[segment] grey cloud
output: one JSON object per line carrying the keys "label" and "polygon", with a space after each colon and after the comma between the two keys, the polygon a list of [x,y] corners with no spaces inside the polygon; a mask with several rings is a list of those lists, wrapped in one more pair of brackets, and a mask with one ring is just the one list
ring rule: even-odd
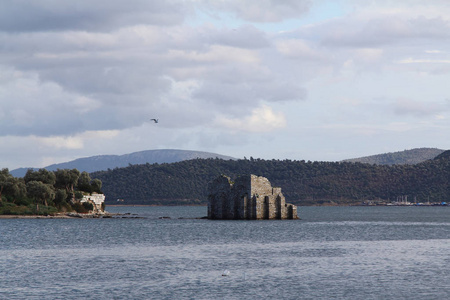
{"label": "grey cloud", "polygon": [[212,102],[221,107],[221,111],[233,112],[238,114],[247,112],[244,108],[252,108],[261,101],[271,102],[299,100],[305,99],[306,93],[304,89],[300,87],[301,83],[288,81],[284,73],[284,69],[278,70],[265,66],[264,63],[258,64],[225,63],[210,68],[200,77],[202,84],[193,93],[192,97],[196,99],[202,99],[207,102]]}
{"label": "grey cloud", "polygon": [[[121,2],[115,2],[104,11],[98,7],[107,4],[99,1],[90,2],[84,1],[70,3],[67,7],[57,1],[35,1],[26,8],[35,12],[28,25],[9,19],[0,19],[0,36],[5,42],[0,45],[0,70],[8,81],[5,86],[9,94],[0,95],[2,105],[0,135],[36,135],[40,136],[61,135],[71,135],[90,130],[122,129],[142,126],[152,115],[165,120],[161,126],[168,128],[193,127],[211,123],[218,112],[240,116],[247,113],[262,101],[271,102],[304,99],[306,91],[297,82],[286,80],[282,73],[275,73],[266,65],[268,57],[261,59],[261,50],[275,54],[269,36],[252,26],[244,26],[233,29],[217,29],[207,26],[196,28],[174,26],[170,27],[146,26],[119,28],[140,22],[139,16]],[[130,6],[135,10],[150,11],[163,17],[168,10],[178,22],[182,20],[182,11],[185,7],[170,9],[176,2],[134,1]],[[29,10],[20,11],[26,1],[10,1],[2,3],[4,9],[20,18]],[[68,19],[60,24],[54,17],[66,15]],[[183,86],[190,81],[196,82],[184,90]],[[125,18],[137,16],[136,20],[124,22]],[[84,16],[93,22],[92,24],[83,23]],[[159,19],[150,17],[147,24]],[[2,9],[0,17],[7,15]],[[75,10],[74,5],[79,5],[79,11]],[[2,104],[11,100],[7,106]]]}
{"label": "grey cloud", "polygon": [[258,105],[261,101],[270,102],[288,101],[297,100],[302,100],[306,98],[306,91],[297,85],[280,82],[273,83],[269,85],[265,82],[243,82],[239,84],[230,84],[214,81],[208,81],[203,84],[201,88],[196,91],[193,96],[204,101],[214,101],[218,105],[222,107],[221,111],[240,115],[248,113],[248,108],[253,108]]}
{"label": "grey cloud", "polygon": [[193,95],[194,98],[201,99],[206,102],[214,102],[218,105],[223,107],[223,112],[232,110],[240,104],[241,108],[238,110],[242,110],[243,106],[250,106],[255,104],[258,100],[256,97],[254,89],[246,83],[236,84],[232,84],[222,83],[215,81],[208,81],[203,84]]}
{"label": "grey cloud", "polygon": [[238,28],[231,28],[222,29],[210,28],[210,30],[205,30],[199,34],[206,36],[205,37],[205,40],[212,44],[217,44],[230,46],[235,47],[253,49],[268,47],[271,44],[266,34],[252,26],[246,25]]}
{"label": "grey cloud", "polygon": [[123,26],[138,24],[147,24],[170,25],[179,24],[184,20],[185,14],[189,9],[189,5],[184,5],[184,1],[156,1],[136,0],[120,1],[114,0],[110,1],[94,0],[61,1],[57,0],[36,0],[32,1],[22,0],[3,0],[0,5],[0,31],[20,32],[35,31],[87,30],[99,31],[110,30]]}
{"label": "grey cloud", "polygon": [[[313,25],[303,27],[295,31],[278,34],[279,41],[285,41],[277,44],[281,52],[288,57],[294,58],[304,66],[309,62],[317,73],[327,67],[331,67],[336,74],[345,69],[352,69],[358,72],[379,72],[386,67],[407,72],[424,72],[428,74],[447,74],[449,69],[448,63],[438,63],[442,61],[448,61],[450,33],[450,23],[441,18],[413,17],[399,13],[389,17],[375,12],[369,16],[351,15],[342,18],[338,18]],[[435,50],[441,50],[437,53],[427,53],[426,50]],[[302,43],[310,48],[302,48]],[[297,51],[295,42],[299,44]],[[318,58],[315,64],[313,58]]]}
{"label": "grey cloud", "polygon": [[450,101],[447,100],[446,103],[440,103],[435,101],[429,102],[421,102],[409,99],[403,99],[398,99],[395,104],[394,108],[394,112],[399,115],[411,115],[420,117],[434,115],[445,112],[450,111]]}
{"label": "grey cloud", "polygon": [[40,72],[42,79],[55,82],[66,88],[67,90],[85,94],[98,95],[108,95],[115,94],[122,97],[134,95],[144,95],[150,92],[154,95],[158,95],[169,90],[171,85],[170,81],[148,70],[149,65],[145,65],[141,67],[119,65],[114,67],[81,65],[80,67],[73,66],[69,68],[64,68],[53,70],[43,70]]}
{"label": "grey cloud", "polygon": [[[113,78],[109,81],[96,78],[97,73],[87,70],[78,70],[69,76],[61,70],[51,73],[54,80],[45,80],[45,72],[41,73],[41,77],[28,72],[22,72],[12,69],[0,69],[0,84],[4,90],[0,97],[0,136],[9,135],[36,135],[40,136],[61,135],[68,135],[90,130],[122,129],[140,125],[148,119],[150,112],[155,111],[161,101],[161,95],[168,91],[171,83],[166,79],[141,76],[135,72],[130,75],[125,72]],[[103,84],[96,90],[95,84]],[[61,78],[57,80],[58,74]],[[114,89],[114,85],[119,87]],[[135,76],[139,78],[130,78]]]}
{"label": "grey cloud", "polygon": [[78,100],[73,95],[69,95],[65,93],[57,86],[53,84],[45,84],[39,87],[37,82],[32,79],[26,79],[15,81],[10,85],[6,85],[7,93],[1,96],[2,108],[0,126],[0,135],[27,135],[34,134],[38,135],[42,134],[47,135],[62,134],[76,131],[80,124],[76,120],[79,115],[77,112],[77,106],[71,105]]}
{"label": "grey cloud", "polygon": [[[377,9],[378,3],[356,11],[352,14],[301,27],[297,31],[266,33],[255,25],[240,25],[248,22],[277,22],[303,16],[312,1],[242,0],[188,0],[166,1],[136,0],[124,1],[2,0],[0,7],[0,140],[16,144],[18,148],[39,148],[50,156],[58,157],[56,146],[76,142],[75,146],[68,145],[61,155],[91,155],[107,151],[127,153],[140,149],[162,147],[210,147],[221,152],[238,145],[233,151],[264,151],[281,155],[279,147],[254,147],[261,142],[266,146],[271,137],[262,133],[251,134],[231,132],[217,121],[222,117],[231,120],[248,117],[255,108],[266,105],[277,115],[282,113],[290,126],[276,133],[285,148],[300,149],[299,140],[315,151],[318,159],[324,159],[323,150],[345,138],[350,142],[363,136],[357,144],[374,146],[374,134],[383,141],[406,142],[413,136],[404,137],[404,131],[426,126],[427,135],[422,136],[421,141],[442,141],[447,137],[450,106],[439,101],[436,97],[446,98],[445,86],[450,49],[448,43],[450,28],[446,18],[412,17],[409,10],[395,10],[398,16],[386,18],[387,9]],[[300,105],[280,102],[304,100],[309,94],[311,99]],[[206,23],[205,13],[218,18],[217,22]],[[372,103],[369,98],[384,97],[380,103]],[[149,122],[152,117],[160,118],[160,123],[156,125]],[[29,152],[16,152],[13,156],[37,154]],[[408,100],[392,101],[401,96]],[[116,129],[114,132],[91,132]],[[286,30],[296,22],[288,22]],[[190,15],[197,17],[191,24]],[[444,129],[435,131],[436,124]],[[404,124],[400,131],[397,123]]]}
{"label": "grey cloud", "polygon": [[297,84],[285,82],[280,82],[282,83],[278,83],[271,85],[266,85],[261,88],[261,92],[265,95],[263,99],[273,102],[292,101],[305,100],[307,96],[307,90]]}
{"label": "grey cloud", "polygon": [[372,47],[397,44],[404,44],[408,45],[409,41],[416,43],[420,41],[441,40],[450,38],[450,23],[440,18],[428,18],[424,17],[412,18],[407,18],[401,15],[397,16],[394,15],[389,17],[383,16],[375,16],[366,20],[356,16],[344,18],[336,19],[313,26],[301,29],[295,33],[289,33],[292,35],[296,35],[313,40],[319,40],[322,45],[329,46],[354,47]]}
{"label": "grey cloud", "polygon": [[275,0],[246,0],[245,2],[238,0],[222,1],[206,0],[205,3],[209,4],[210,8],[233,12],[238,17],[247,21],[258,22],[278,22],[292,18],[298,18],[309,10],[311,3],[309,0],[285,0],[281,1]]}

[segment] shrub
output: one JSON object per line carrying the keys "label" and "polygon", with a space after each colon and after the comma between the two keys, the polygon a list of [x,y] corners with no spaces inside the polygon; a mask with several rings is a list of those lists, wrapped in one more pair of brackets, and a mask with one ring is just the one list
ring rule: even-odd
{"label": "shrub", "polygon": [[21,198],[16,199],[14,203],[18,205],[19,206],[28,206],[28,205],[33,203],[33,200],[28,198],[23,197]]}
{"label": "shrub", "polygon": [[80,200],[83,198],[83,193],[79,191],[75,191],[75,192],[74,196],[75,194],[75,199]]}
{"label": "shrub", "polygon": [[[58,214],[58,209],[55,207],[51,206],[39,205],[39,210],[37,210],[36,204],[31,204],[26,207],[26,211],[23,213],[21,214],[32,215],[44,215],[42,216],[55,215],[57,212]],[[23,207],[25,206],[20,206]]]}
{"label": "shrub", "polygon": [[68,202],[64,201],[60,203],[57,208],[61,211],[59,212],[68,212],[73,211],[73,208]]}
{"label": "shrub", "polygon": [[82,204],[85,209],[89,211],[92,211],[94,208],[92,203],[88,202],[83,202]]}
{"label": "shrub", "polygon": [[0,207],[0,214],[5,215],[28,215],[33,214],[27,206],[19,206],[15,204],[11,203],[3,203]]}
{"label": "shrub", "polygon": [[85,202],[83,203],[77,202],[71,206],[77,213],[87,213],[93,210],[93,205],[91,203]]}

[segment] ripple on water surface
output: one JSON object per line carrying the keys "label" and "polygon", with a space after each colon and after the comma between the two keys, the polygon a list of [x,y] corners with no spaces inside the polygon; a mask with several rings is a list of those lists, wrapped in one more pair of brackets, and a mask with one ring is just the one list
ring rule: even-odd
{"label": "ripple on water surface", "polygon": [[[125,219],[25,220],[1,220],[0,225],[3,233],[0,237],[0,299],[61,299],[74,298],[97,299],[134,299],[138,298],[165,299],[211,299],[220,298],[231,299],[254,298],[273,299],[310,299],[325,298],[356,299],[366,298],[371,299],[387,298],[444,299],[450,297],[450,224],[446,209],[425,211],[413,210],[396,210],[393,214],[382,209],[359,208],[319,208],[303,209],[303,221],[215,221],[177,218],[185,212],[196,217],[202,217],[206,208],[139,208],[145,218]],[[225,269],[229,271],[228,276],[222,276]],[[168,215],[171,219],[158,219]]]}

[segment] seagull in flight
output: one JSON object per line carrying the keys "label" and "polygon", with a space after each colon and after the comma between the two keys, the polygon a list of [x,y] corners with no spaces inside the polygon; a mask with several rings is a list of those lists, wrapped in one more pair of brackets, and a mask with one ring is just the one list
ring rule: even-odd
{"label": "seagull in flight", "polygon": [[154,121],[154,123],[158,123],[158,119],[154,119],[154,118],[149,120]]}

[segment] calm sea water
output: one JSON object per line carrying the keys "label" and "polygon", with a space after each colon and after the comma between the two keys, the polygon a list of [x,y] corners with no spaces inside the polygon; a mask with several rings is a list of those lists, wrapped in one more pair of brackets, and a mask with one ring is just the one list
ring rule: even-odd
{"label": "calm sea water", "polygon": [[[130,213],[127,218],[95,219],[0,219],[0,299],[450,299],[450,207],[298,207],[301,220],[279,221],[212,221],[193,218],[206,216],[206,207],[109,207],[108,212]],[[222,276],[226,269],[228,276]]]}

